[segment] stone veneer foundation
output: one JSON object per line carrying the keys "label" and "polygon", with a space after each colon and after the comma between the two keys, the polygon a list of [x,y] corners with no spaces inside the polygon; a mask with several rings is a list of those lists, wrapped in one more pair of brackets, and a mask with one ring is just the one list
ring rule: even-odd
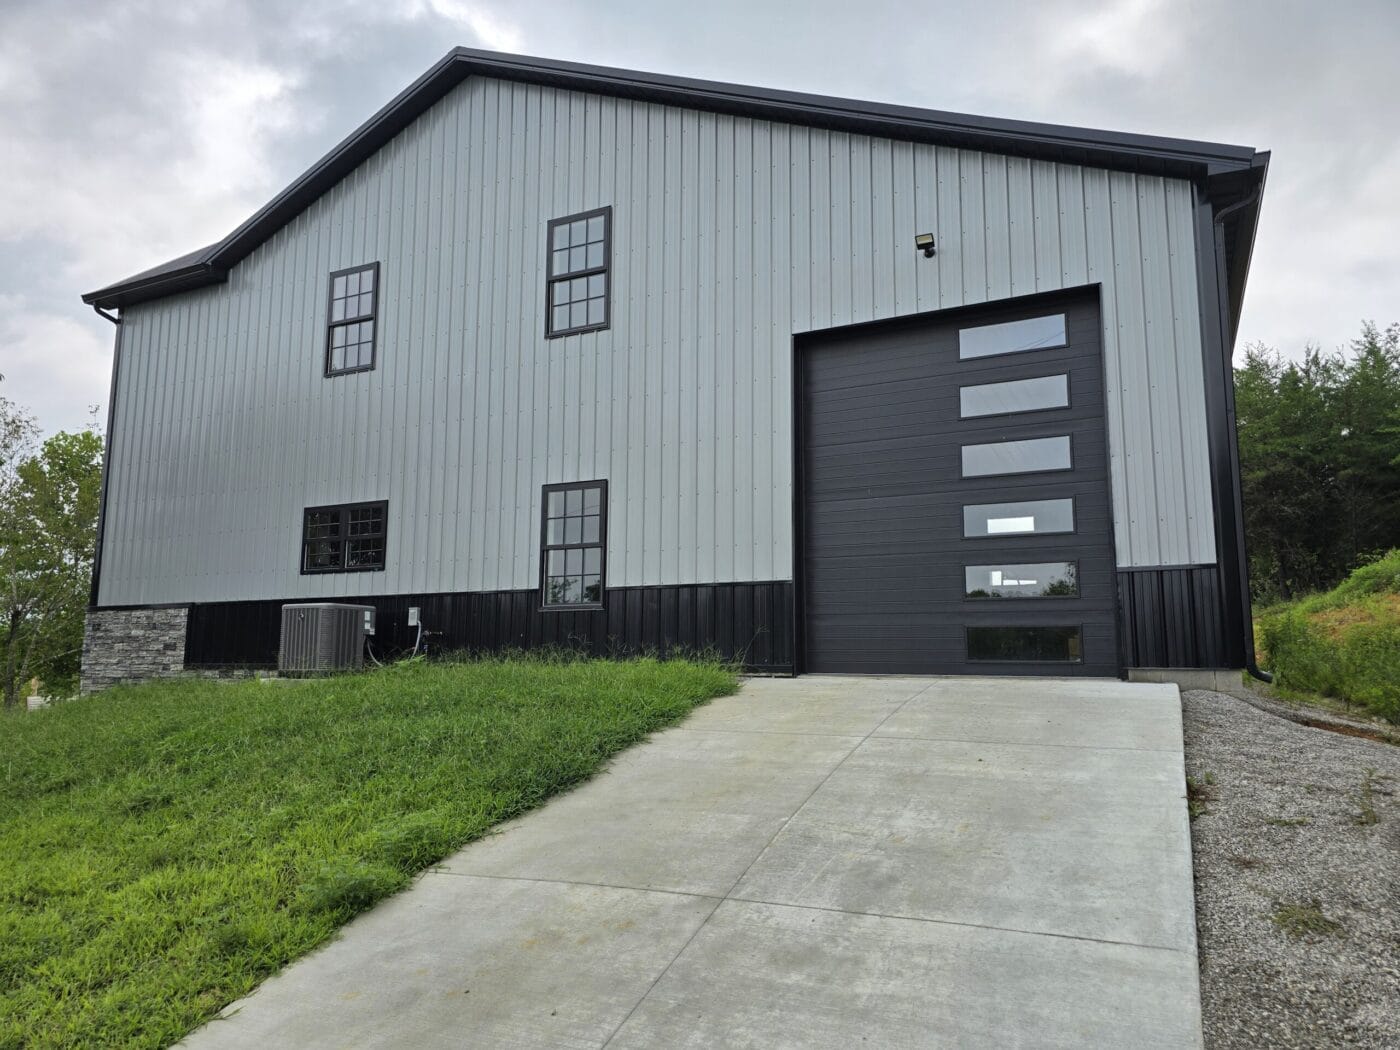
{"label": "stone veneer foundation", "polygon": [[82,657],[81,691],[84,695],[109,686],[184,674],[187,606],[125,609],[89,609],[86,618]]}

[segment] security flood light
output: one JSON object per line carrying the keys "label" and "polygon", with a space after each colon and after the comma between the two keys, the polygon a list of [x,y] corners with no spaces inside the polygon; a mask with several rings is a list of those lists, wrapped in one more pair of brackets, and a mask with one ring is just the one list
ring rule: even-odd
{"label": "security flood light", "polygon": [[915,235],[915,245],[917,250],[921,250],[924,256],[930,258],[934,256],[936,251],[934,234],[930,233],[921,233]]}

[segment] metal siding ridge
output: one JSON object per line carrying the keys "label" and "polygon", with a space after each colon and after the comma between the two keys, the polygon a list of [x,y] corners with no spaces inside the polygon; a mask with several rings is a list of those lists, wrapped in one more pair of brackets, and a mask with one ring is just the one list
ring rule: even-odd
{"label": "metal siding ridge", "polygon": [[987,296],[990,301],[1007,298],[1012,295],[1011,220],[1007,158],[994,155],[982,155],[981,160],[983,185],[982,200],[983,238]]}
{"label": "metal siding ridge", "polygon": [[990,294],[987,241],[986,237],[966,236],[966,230],[986,230],[987,220],[983,158],[975,153],[959,152],[958,157],[959,209],[962,224],[959,233],[959,248],[962,259],[960,282],[965,296],[986,300]]}
{"label": "metal siding ridge", "polygon": [[1138,217],[1141,239],[1145,324],[1156,514],[1159,529],[1158,560],[1175,564],[1192,559],[1182,509],[1189,504],[1181,462],[1184,443],[1179,405],[1181,394],[1176,364],[1178,358],[1174,324],[1165,192],[1161,179],[1141,175],[1138,180]]}

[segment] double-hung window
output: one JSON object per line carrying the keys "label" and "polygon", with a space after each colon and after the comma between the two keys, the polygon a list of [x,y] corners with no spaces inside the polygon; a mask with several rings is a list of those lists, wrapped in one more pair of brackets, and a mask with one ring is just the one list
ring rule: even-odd
{"label": "double-hung window", "polygon": [[608,328],[610,320],[611,207],[606,207],[551,221],[548,225],[547,243],[548,261],[546,335],[554,337]]}
{"label": "double-hung window", "polygon": [[607,497],[605,481],[545,485],[543,492],[541,568],[541,600],[544,608],[602,607],[605,569]]}
{"label": "double-hung window", "polygon": [[371,502],[307,508],[304,513],[302,573],[377,571],[385,569],[387,501]]}
{"label": "double-hung window", "polygon": [[330,279],[325,375],[330,376],[372,369],[375,362],[375,347],[377,300],[379,280],[379,262],[332,273]]}

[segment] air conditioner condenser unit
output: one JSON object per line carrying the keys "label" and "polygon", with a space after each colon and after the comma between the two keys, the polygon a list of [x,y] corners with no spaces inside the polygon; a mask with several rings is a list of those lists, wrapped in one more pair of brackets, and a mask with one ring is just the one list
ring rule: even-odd
{"label": "air conditioner condenser unit", "polygon": [[290,675],[311,675],[363,669],[365,638],[374,634],[375,606],[332,603],[295,603],[283,605],[278,663],[279,673]]}

